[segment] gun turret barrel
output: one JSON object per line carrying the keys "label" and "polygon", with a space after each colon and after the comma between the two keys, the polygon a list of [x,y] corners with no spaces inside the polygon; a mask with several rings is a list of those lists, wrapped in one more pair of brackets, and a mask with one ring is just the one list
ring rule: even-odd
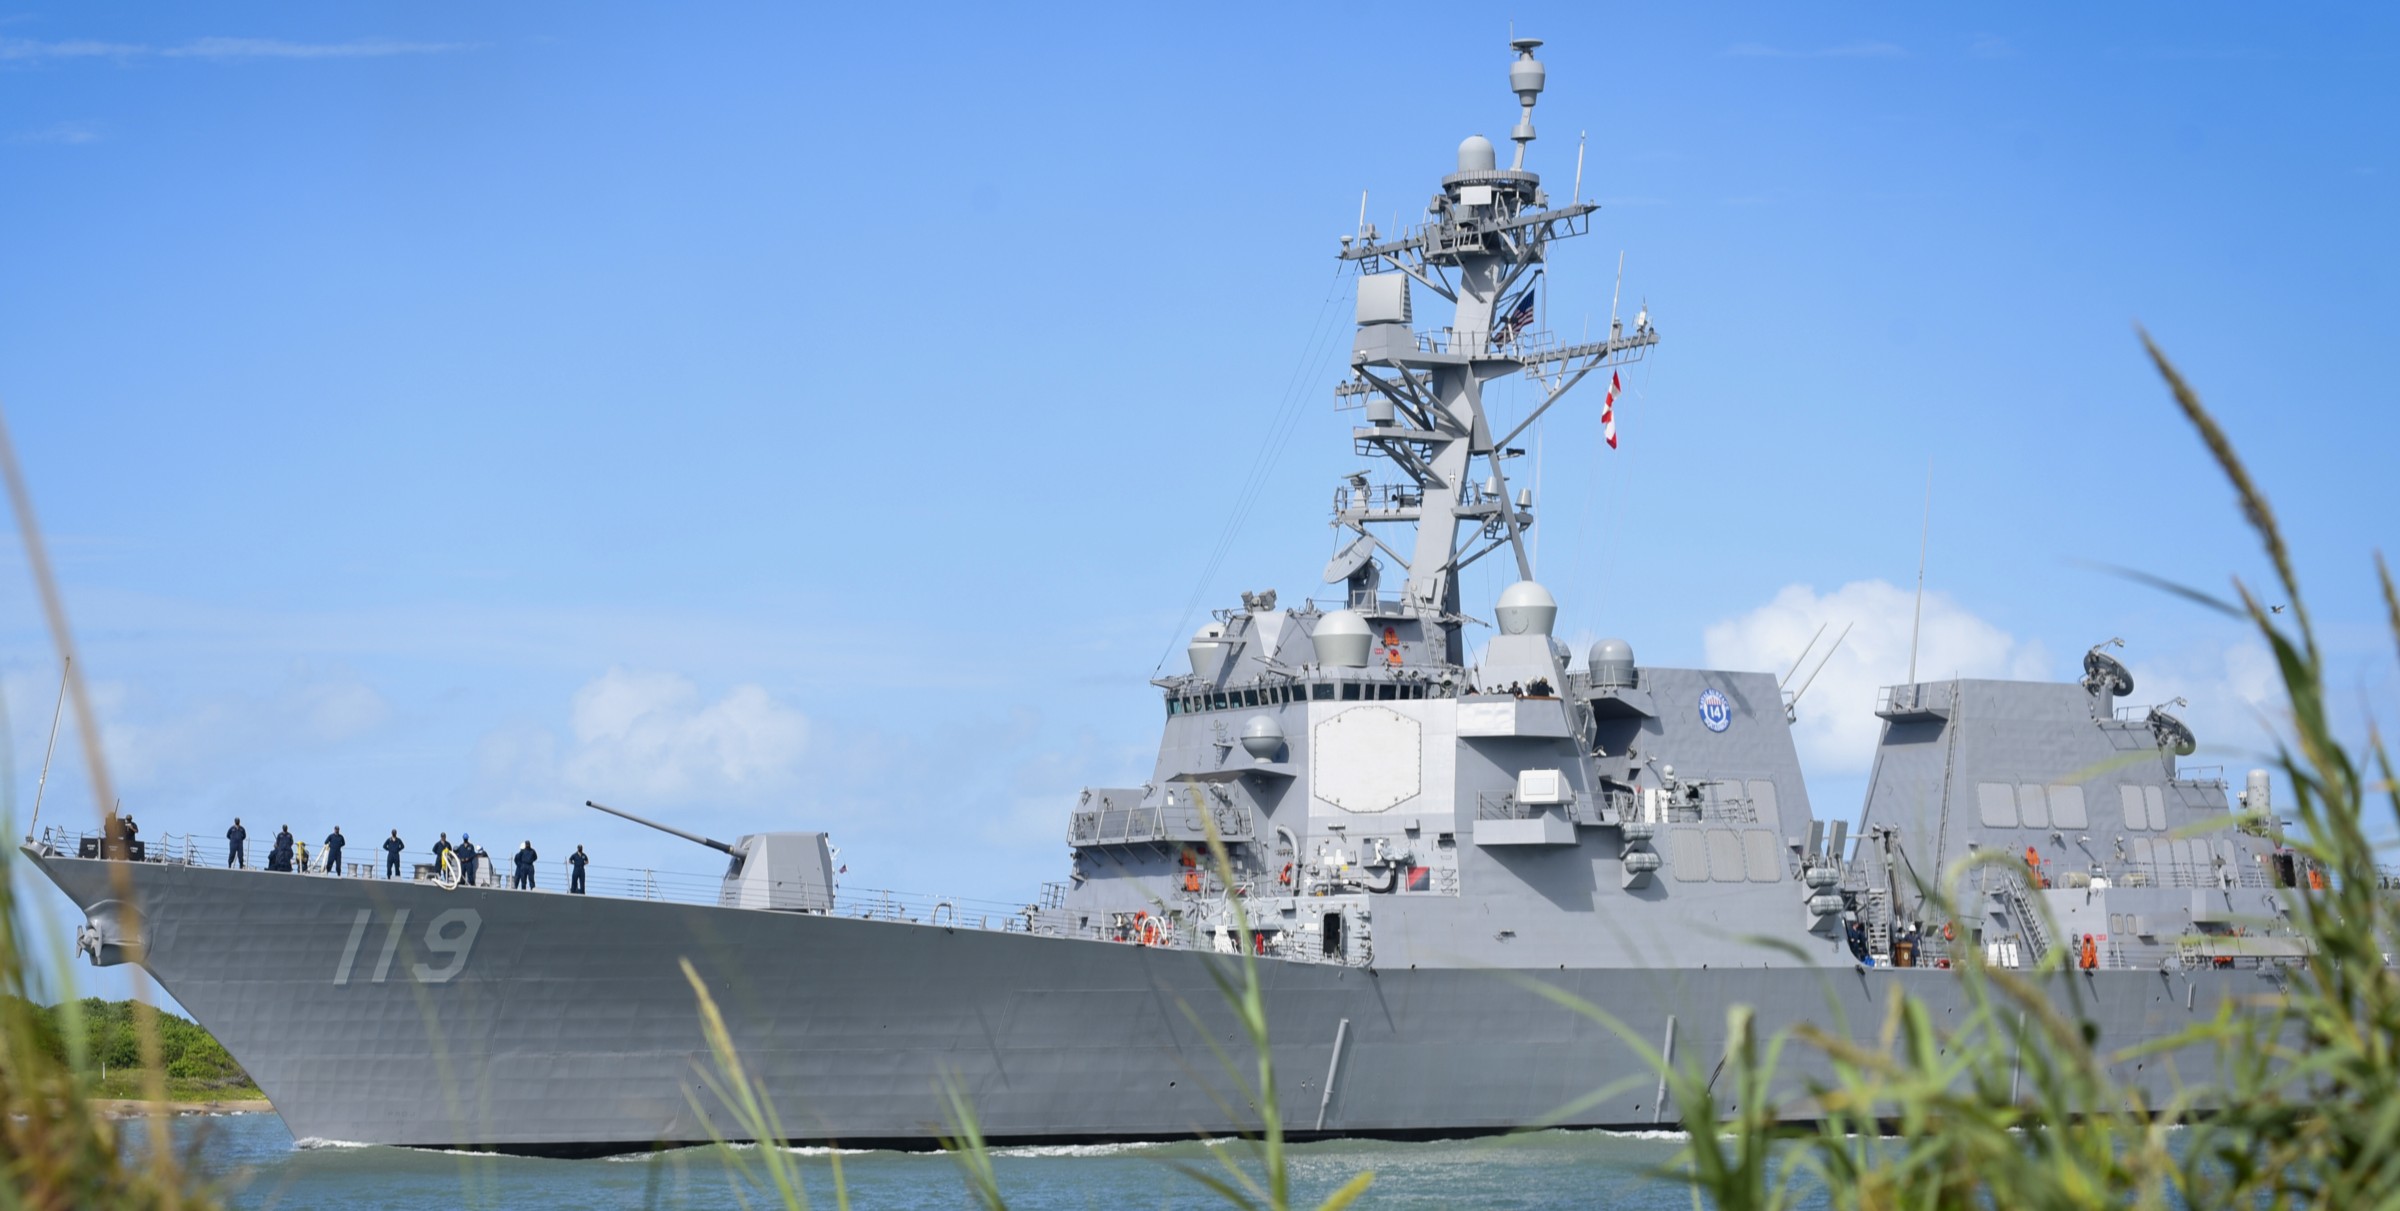
{"label": "gun turret barrel", "polygon": [[735,852],[732,845],[641,817],[632,813],[587,800],[585,806],[614,815],[731,855]]}

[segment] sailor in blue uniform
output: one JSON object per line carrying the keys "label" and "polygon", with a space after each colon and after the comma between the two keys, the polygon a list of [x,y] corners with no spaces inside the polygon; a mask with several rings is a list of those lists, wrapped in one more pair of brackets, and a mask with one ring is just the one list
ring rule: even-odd
{"label": "sailor in blue uniform", "polygon": [[342,851],[346,843],[338,824],[325,840],[325,868],[327,872],[338,876],[341,872]]}
{"label": "sailor in blue uniform", "polygon": [[569,894],[585,894],[586,870],[589,860],[582,845],[578,845],[575,852],[568,860],[571,869]]}
{"label": "sailor in blue uniform", "polygon": [[247,869],[245,846],[247,832],[238,816],[225,834],[229,844],[227,864],[229,868],[237,866]]}
{"label": "sailor in blue uniform", "polygon": [[515,887],[519,889],[532,889],[535,885],[534,869],[538,856],[528,839],[514,857],[515,871]]}
{"label": "sailor in blue uniform", "polygon": [[385,874],[387,878],[399,878],[401,870],[401,855],[404,851],[405,844],[394,829],[382,848],[386,853]]}

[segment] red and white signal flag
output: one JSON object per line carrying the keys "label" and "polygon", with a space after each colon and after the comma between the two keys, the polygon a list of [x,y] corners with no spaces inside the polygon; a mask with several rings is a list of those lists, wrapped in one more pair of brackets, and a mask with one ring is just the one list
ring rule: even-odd
{"label": "red and white signal flag", "polygon": [[1603,432],[1606,443],[1612,450],[1618,448],[1618,440],[1613,409],[1614,399],[1621,389],[1621,383],[1616,372],[1612,371],[1610,387],[1605,398],[1602,419]]}

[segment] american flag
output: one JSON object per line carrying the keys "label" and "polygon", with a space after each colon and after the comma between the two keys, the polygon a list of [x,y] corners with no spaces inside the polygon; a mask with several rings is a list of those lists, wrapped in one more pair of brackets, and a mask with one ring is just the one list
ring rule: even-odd
{"label": "american flag", "polygon": [[1535,282],[1529,282],[1525,288],[1503,303],[1492,341],[1496,345],[1512,339],[1533,321],[1535,314]]}

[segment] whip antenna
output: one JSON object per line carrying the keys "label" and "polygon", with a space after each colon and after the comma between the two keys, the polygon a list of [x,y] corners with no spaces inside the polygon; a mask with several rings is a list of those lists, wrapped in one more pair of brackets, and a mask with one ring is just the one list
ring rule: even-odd
{"label": "whip antenna", "polygon": [[1920,558],[1917,574],[1916,599],[1911,642],[1908,684],[1916,684],[1916,676],[1919,639],[1921,635],[1922,608],[1924,589],[1926,549],[1930,520],[1930,497],[1932,482],[1932,461],[1929,457],[1920,546]]}
{"label": "whip antenna", "polygon": [[67,689],[72,657],[68,655],[62,662],[62,678],[45,756],[26,836],[29,842],[36,834],[39,813],[53,756]]}

